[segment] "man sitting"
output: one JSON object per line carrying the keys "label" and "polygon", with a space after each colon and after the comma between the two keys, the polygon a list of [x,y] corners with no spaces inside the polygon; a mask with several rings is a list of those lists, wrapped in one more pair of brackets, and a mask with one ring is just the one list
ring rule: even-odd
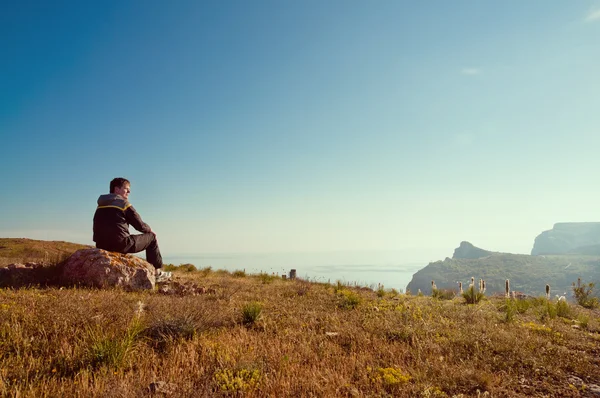
{"label": "man sitting", "polygon": [[[98,204],[93,221],[93,238],[97,248],[125,254],[146,251],[146,260],[156,268],[156,281],[161,282],[167,280],[171,277],[171,273],[162,271],[162,257],[158,245],[156,235],[148,224],[144,223],[134,208],[127,200],[130,193],[130,182],[124,178],[115,178],[110,183],[110,194],[101,195],[98,199]],[[143,234],[132,235],[128,232],[130,225]]]}

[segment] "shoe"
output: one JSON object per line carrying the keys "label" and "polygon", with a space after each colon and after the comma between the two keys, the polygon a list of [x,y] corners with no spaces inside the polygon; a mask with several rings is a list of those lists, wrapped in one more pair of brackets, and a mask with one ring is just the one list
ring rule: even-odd
{"label": "shoe", "polygon": [[165,282],[169,280],[171,278],[172,274],[171,272],[162,271],[161,269],[157,269],[155,275],[155,279],[156,283]]}

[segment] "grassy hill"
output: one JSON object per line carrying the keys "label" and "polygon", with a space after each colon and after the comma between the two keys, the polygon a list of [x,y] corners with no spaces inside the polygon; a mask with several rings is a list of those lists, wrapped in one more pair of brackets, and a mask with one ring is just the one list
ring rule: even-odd
{"label": "grassy hill", "polygon": [[0,238],[0,266],[18,262],[55,261],[70,255],[80,249],[90,247],[88,246],[74,243],[59,241],[51,241],[35,240],[24,238]]}
{"label": "grassy hill", "polygon": [[504,292],[505,279],[509,279],[511,284],[511,290],[521,291],[531,295],[538,296],[544,294],[546,283],[551,286],[552,294],[562,295],[571,291],[571,284],[581,278],[586,282],[600,282],[600,256],[568,255],[552,255],[536,256],[502,253],[495,253],[488,256],[474,259],[466,258],[446,258],[445,260],[431,263],[416,273],[406,288],[416,293],[419,289],[428,295],[431,291],[431,283],[433,279],[439,289],[458,289],[457,281],[462,281],[465,287],[472,277],[485,279],[488,292]]}
{"label": "grassy hill", "polygon": [[283,279],[270,275],[247,275],[243,272],[200,270],[187,265],[174,273],[178,282],[198,284],[214,290],[214,294],[170,296],[153,291],[139,293],[75,288],[0,290],[0,396],[38,397],[43,396],[128,397],[147,396],[154,390],[158,396],[185,397],[243,396],[250,397],[348,396],[399,397],[581,397],[600,384],[600,312],[565,303],[560,305],[535,298],[519,302],[492,297],[470,306],[463,299],[443,300],[395,292]]}
{"label": "grassy hill", "polygon": [[[373,289],[286,279],[267,274],[247,275],[242,271],[197,270],[191,264],[173,267],[176,281],[205,287],[208,293],[196,295],[164,295],[158,290],[134,293],[69,287],[57,288],[0,289],[0,396],[37,397],[41,396],[130,397],[146,396],[193,397],[236,396],[271,397],[531,397],[587,397],[600,388],[600,310],[536,298],[518,301],[489,296],[476,304],[466,304],[464,299],[441,300],[430,297],[402,294],[393,290]],[[77,248],[58,241],[57,251]]]}

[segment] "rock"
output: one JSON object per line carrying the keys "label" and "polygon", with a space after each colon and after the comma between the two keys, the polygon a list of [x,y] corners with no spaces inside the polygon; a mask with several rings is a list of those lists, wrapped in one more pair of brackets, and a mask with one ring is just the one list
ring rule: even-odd
{"label": "rock", "polygon": [[29,286],[49,284],[55,277],[56,270],[52,267],[46,267],[42,264],[34,263],[25,263],[27,264],[13,263],[4,268],[0,268],[0,287],[8,287],[17,288]]}
{"label": "rock", "polygon": [[153,289],[155,285],[155,270],[153,266],[141,258],[127,254],[122,254],[93,248],[79,250],[66,260],[63,266],[61,279],[63,283],[103,288],[104,287],[117,287],[132,291],[146,290]]}
{"label": "rock", "polygon": [[594,384],[590,384],[587,386],[587,390],[591,396],[596,397],[600,397],[600,385]]}
{"label": "rock", "polygon": [[216,294],[216,290],[212,288],[207,289],[206,287],[198,285],[192,282],[187,282],[183,283],[171,280],[164,283],[160,283],[158,291],[160,294],[184,296],[191,295]]}
{"label": "rock", "polygon": [[466,241],[462,241],[459,246],[459,247],[455,249],[453,256],[454,259],[474,259],[479,258],[486,257],[494,253],[477,247]]}
{"label": "rock", "polygon": [[544,231],[536,238],[530,255],[565,254],[600,255],[600,222],[573,222],[569,223],[556,223],[551,230]]}
{"label": "rock", "polygon": [[168,383],[163,381],[155,381],[157,382],[152,382],[148,387],[149,392],[152,394],[156,394],[169,395],[173,393],[174,393],[175,389],[176,386],[172,383]]}

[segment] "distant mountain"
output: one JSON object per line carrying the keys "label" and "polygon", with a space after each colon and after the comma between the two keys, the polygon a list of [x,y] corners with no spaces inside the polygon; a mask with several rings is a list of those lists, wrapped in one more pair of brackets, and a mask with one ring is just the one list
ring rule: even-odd
{"label": "distant mountain", "polygon": [[493,252],[478,248],[467,242],[463,242],[454,252],[454,257],[431,263],[416,273],[407,287],[414,295],[419,289],[425,294],[431,294],[431,283],[433,279],[439,289],[451,289],[458,290],[458,281],[463,282],[463,288],[467,287],[472,277],[486,280],[487,294],[498,292],[504,292],[505,280],[510,279],[511,290],[521,291],[528,294],[537,296],[545,294],[545,285],[550,284],[552,295],[570,293],[572,283],[581,277],[584,282],[600,282],[600,256],[589,256],[576,254],[554,255],[542,255],[538,256]]}
{"label": "distant mountain", "polygon": [[564,254],[568,253],[575,254],[600,255],[600,222],[573,222],[571,223],[556,223],[551,230],[544,231],[536,237],[531,253],[533,255],[558,254]]}

